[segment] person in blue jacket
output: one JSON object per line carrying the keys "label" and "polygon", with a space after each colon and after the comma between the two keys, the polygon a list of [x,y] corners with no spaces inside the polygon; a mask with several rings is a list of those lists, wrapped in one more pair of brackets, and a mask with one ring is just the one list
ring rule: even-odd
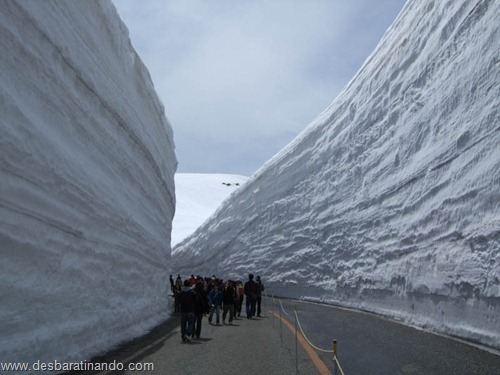
{"label": "person in blue jacket", "polygon": [[220,309],[222,305],[222,292],[219,288],[219,287],[218,283],[215,283],[212,289],[209,294],[210,309],[210,313],[208,319],[210,324],[212,324],[212,322],[214,311],[216,315],[216,324],[219,325],[220,323]]}

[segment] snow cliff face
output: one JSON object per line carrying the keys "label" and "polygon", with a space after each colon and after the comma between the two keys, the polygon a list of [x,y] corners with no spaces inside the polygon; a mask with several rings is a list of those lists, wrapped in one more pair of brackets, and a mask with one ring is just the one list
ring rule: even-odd
{"label": "snow cliff face", "polygon": [[173,272],[244,276],[249,272],[259,274],[273,294],[322,301],[371,311],[423,327],[500,348],[500,17],[500,1],[409,1],[362,68],[334,102],[296,139],[265,165],[197,232],[174,249]]}
{"label": "snow cliff face", "polygon": [[141,333],[166,317],[171,222],[174,212],[174,173],[176,168],[172,132],[146,69],[130,44],[128,33],[110,1],[1,1],[0,6],[0,142],[0,256],[0,357],[2,361],[81,361],[126,339]]}

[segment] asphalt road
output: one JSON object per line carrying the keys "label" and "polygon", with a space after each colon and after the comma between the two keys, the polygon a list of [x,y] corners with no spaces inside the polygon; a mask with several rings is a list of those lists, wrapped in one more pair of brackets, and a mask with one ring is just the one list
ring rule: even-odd
{"label": "asphalt road", "polygon": [[[116,363],[123,364],[123,371],[87,371],[69,373],[73,375],[138,374],[185,375],[295,375],[303,375],[318,374],[317,369],[305,350],[300,349],[297,356],[289,351],[282,340],[277,325],[269,314],[249,320],[243,316],[231,325],[210,325],[205,316],[202,327],[201,338],[195,339],[190,343],[183,343],[180,334],[180,314],[174,314],[171,319],[153,329],[150,333],[122,345],[115,350],[92,359],[92,363]],[[142,371],[128,371],[131,364],[137,369],[141,367]]]}
{"label": "asphalt road", "polygon": [[[453,339],[405,326],[371,314],[325,305],[282,299],[280,304],[269,298],[263,298],[263,314],[261,318],[249,320],[243,316],[232,325],[212,326],[204,318],[201,339],[189,344],[180,343],[180,315],[176,315],[144,336],[123,344],[115,350],[93,359],[95,363],[105,363],[119,362],[125,364],[151,364],[155,367],[145,371],[103,371],[72,373],[90,375],[143,373],[141,374],[210,375],[236,374],[241,375],[303,375],[334,374],[334,364],[331,353],[325,353],[302,345],[294,331],[295,326],[302,327],[307,338],[318,348],[332,351],[333,340],[337,340],[338,358],[345,375],[500,375],[500,355],[479,348]],[[300,324],[296,325],[294,310],[295,306]],[[290,323],[284,323],[281,317]]]}
{"label": "asphalt road", "polygon": [[[337,340],[338,359],[346,375],[394,375],[398,374],[427,375],[500,375],[500,355],[467,344],[459,341],[406,326],[371,314],[324,305],[281,299],[283,307],[288,314],[281,312],[282,316],[294,324],[294,307],[297,306],[297,315],[306,335],[315,346],[330,351],[333,346],[333,340]],[[324,362],[330,366],[332,355],[327,353],[319,353]],[[280,304],[275,305],[271,301],[266,303],[269,309],[279,312],[281,308]]]}

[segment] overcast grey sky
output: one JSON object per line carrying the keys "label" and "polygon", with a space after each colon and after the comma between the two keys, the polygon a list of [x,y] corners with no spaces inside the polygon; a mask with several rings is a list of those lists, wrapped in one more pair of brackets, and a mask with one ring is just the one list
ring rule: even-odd
{"label": "overcast grey sky", "polygon": [[149,70],[157,92],[165,106],[166,114],[173,128],[178,162],[178,172],[229,173],[249,176],[290,141],[330,104],[362,65],[405,4],[404,0],[113,0],[118,12],[128,27],[133,45]]}

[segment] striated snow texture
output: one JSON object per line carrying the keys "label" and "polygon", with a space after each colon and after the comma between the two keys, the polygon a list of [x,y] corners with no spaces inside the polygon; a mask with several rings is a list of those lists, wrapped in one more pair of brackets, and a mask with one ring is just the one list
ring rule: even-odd
{"label": "striated snow texture", "polygon": [[120,341],[139,335],[167,317],[168,274],[171,226],[175,203],[174,192],[174,175],[176,167],[172,131],[145,67],[130,44],[127,30],[110,1],[6,1],[0,1],[0,146],[1,150],[0,167],[0,361],[8,362],[82,361],[115,345]]}
{"label": "striated snow texture", "polygon": [[171,243],[172,247],[193,233],[214,213],[224,200],[228,198],[234,191],[248,181],[248,177],[239,175],[223,174],[183,173],[175,173],[176,199],[176,210],[172,225],[172,239]]}
{"label": "striated snow texture", "polygon": [[259,274],[273,294],[343,305],[374,312],[437,332],[453,335],[500,349],[500,19],[500,0],[442,0],[436,1],[409,1],[365,64],[332,104],[290,144],[267,163],[193,235],[175,248],[172,259],[174,272],[243,277],[249,272]]}

